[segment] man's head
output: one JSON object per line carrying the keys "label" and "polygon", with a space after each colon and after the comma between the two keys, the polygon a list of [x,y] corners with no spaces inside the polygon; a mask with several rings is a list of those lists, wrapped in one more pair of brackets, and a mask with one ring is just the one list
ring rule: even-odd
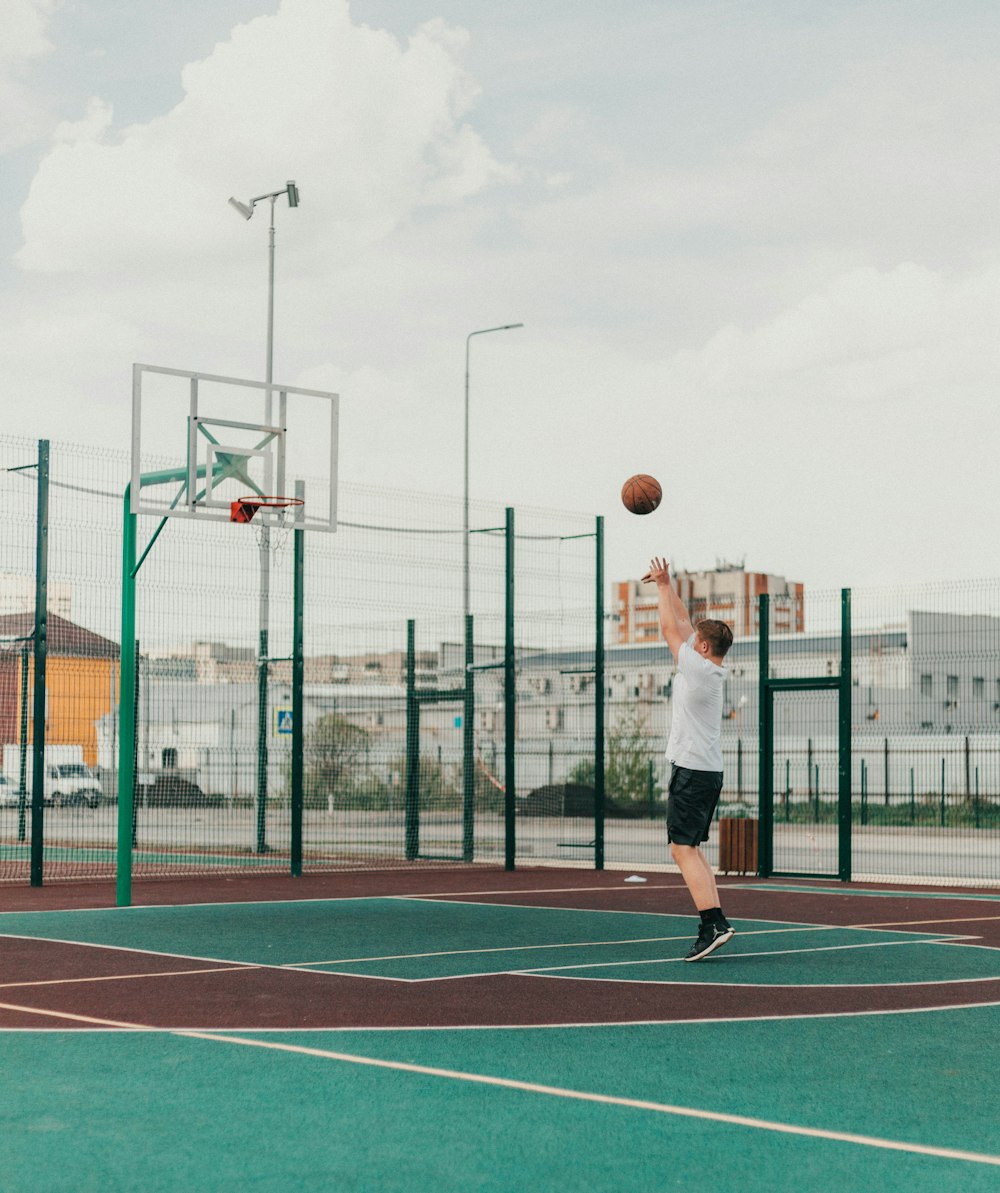
{"label": "man's head", "polygon": [[723,659],[731,646],[733,641],[733,635],[729,626],[724,622],[712,619],[702,619],[695,623],[695,649],[704,656],[719,660]]}

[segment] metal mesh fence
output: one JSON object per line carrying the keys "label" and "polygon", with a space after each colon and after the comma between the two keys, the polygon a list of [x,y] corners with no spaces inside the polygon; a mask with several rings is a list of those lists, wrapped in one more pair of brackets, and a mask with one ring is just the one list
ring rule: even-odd
{"label": "metal mesh fence", "polygon": [[[505,861],[506,728],[504,678],[508,567],[504,509],[473,502],[468,570],[474,629],[471,801],[466,792],[462,505],[458,499],[343,485],[338,534],[306,536],[302,865],[309,869],[480,861]],[[262,551],[253,527],[172,520],[141,563],[136,590],[135,736],[132,871],[136,878],[211,871],[288,871],[291,833],[292,675],[292,542],[267,552],[267,618],[261,612]],[[118,839],[120,638],[123,495],[129,469],[126,455],[54,443],[50,469],[46,763],[64,774],[45,781],[44,862],[45,880],[114,875]],[[9,515],[0,588],[6,607],[0,633],[0,685],[5,745],[0,804],[0,879],[26,880],[30,869],[33,742],[31,712],[37,473],[31,468],[38,444],[2,438],[0,481]],[[559,537],[592,530],[592,519],[527,511],[525,551],[517,570],[518,626],[528,652],[572,641],[580,609],[594,599],[592,563],[583,592]],[[139,555],[157,527],[155,518],[139,520]],[[407,622],[413,623],[415,653],[408,667]],[[417,712],[407,699],[408,670],[419,699]],[[530,770],[514,782],[519,796],[533,780]],[[415,796],[408,802],[410,772],[416,775]]]}
{"label": "metal mesh fence", "polygon": [[[338,534],[305,536],[303,862],[306,869],[489,862],[519,861],[591,866],[642,867],[669,865],[664,818],[674,665],[651,611],[609,605],[602,622],[605,650],[598,654],[598,531],[592,517],[517,509],[510,553],[502,507],[473,503],[469,563],[472,648],[466,655],[462,510],[459,499],[343,485]],[[287,871],[291,857],[293,544],[270,551],[267,652],[261,652],[261,551],[252,527],[172,521],[143,562],[138,581],[133,862],[136,877],[196,872]],[[849,864],[852,877],[975,883],[1000,882],[1000,580],[852,591]],[[118,840],[119,716],[123,491],[129,475],[126,454],[54,443],[49,501],[44,860],[46,880],[114,875]],[[0,562],[0,880],[27,881],[32,860],[33,670],[37,442],[0,437],[0,494],[8,512]],[[775,873],[835,875],[844,861],[837,692],[779,690],[773,694],[772,862]],[[760,648],[756,594],[723,609],[692,609],[732,621],[737,634],[727,661],[722,734],[726,778],[718,817],[758,819],[760,811]],[[769,679],[828,679],[841,674],[841,592],[806,591],[797,622],[780,603],[770,612]],[[595,717],[605,723],[603,835],[595,819]],[[706,854],[726,869],[714,831]],[[140,550],[156,525],[142,518]]]}

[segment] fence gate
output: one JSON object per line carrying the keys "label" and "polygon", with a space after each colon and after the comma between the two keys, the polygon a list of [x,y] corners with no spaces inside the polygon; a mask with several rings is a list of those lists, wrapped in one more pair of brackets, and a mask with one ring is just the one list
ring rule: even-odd
{"label": "fence gate", "polygon": [[[760,759],[758,860],[760,877],[818,877],[849,881],[851,877],[851,616],[850,589],[841,590],[840,674],[831,676],[771,678],[769,646],[770,611],[768,594],[760,595],[759,677],[760,689]],[[777,772],[775,765],[776,727],[784,747]]]}
{"label": "fence gate", "polygon": [[[418,689],[416,683],[415,650],[415,623],[412,619],[407,622],[407,664],[405,817],[405,855],[407,860],[472,861],[474,854],[475,788],[473,748],[474,680],[472,667],[473,649],[473,620],[470,614],[465,620],[463,683],[451,689]],[[437,705],[443,717],[439,716],[437,758],[421,758],[421,708]],[[461,785],[456,786],[451,776],[459,758],[458,771]]]}

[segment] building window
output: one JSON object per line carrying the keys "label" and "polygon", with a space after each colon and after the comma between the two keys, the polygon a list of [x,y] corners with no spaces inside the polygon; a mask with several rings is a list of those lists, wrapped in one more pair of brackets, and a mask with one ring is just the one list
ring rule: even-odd
{"label": "building window", "polygon": [[[931,675],[923,673],[920,677],[920,694],[923,696],[931,696],[933,687],[933,679]],[[1000,685],[1000,679],[997,684]]]}
{"label": "building window", "polygon": [[177,749],[168,747],[161,750],[161,764],[163,769],[175,769],[177,766]]}
{"label": "building window", "polygon": [[981,701],[985,698],[985,681],[983,677],[973,677],[972,682],[972,691],[974,699]]}
{"label": "building window", "polygon": [[949,699],[957,699],[959,686],[959,677],[954,675],[948,675],[946,681],[946,694]]}

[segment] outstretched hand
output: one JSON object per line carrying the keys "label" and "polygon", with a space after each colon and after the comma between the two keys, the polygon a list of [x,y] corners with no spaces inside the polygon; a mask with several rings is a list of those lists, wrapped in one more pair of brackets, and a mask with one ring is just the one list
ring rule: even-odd
{"label": "outstretched hand", "polygon": [[652,582],[658,585],[671,585],[668,561],[655,556],[650,563],[648,572],[642,579],[642,583],[647,583]]}

